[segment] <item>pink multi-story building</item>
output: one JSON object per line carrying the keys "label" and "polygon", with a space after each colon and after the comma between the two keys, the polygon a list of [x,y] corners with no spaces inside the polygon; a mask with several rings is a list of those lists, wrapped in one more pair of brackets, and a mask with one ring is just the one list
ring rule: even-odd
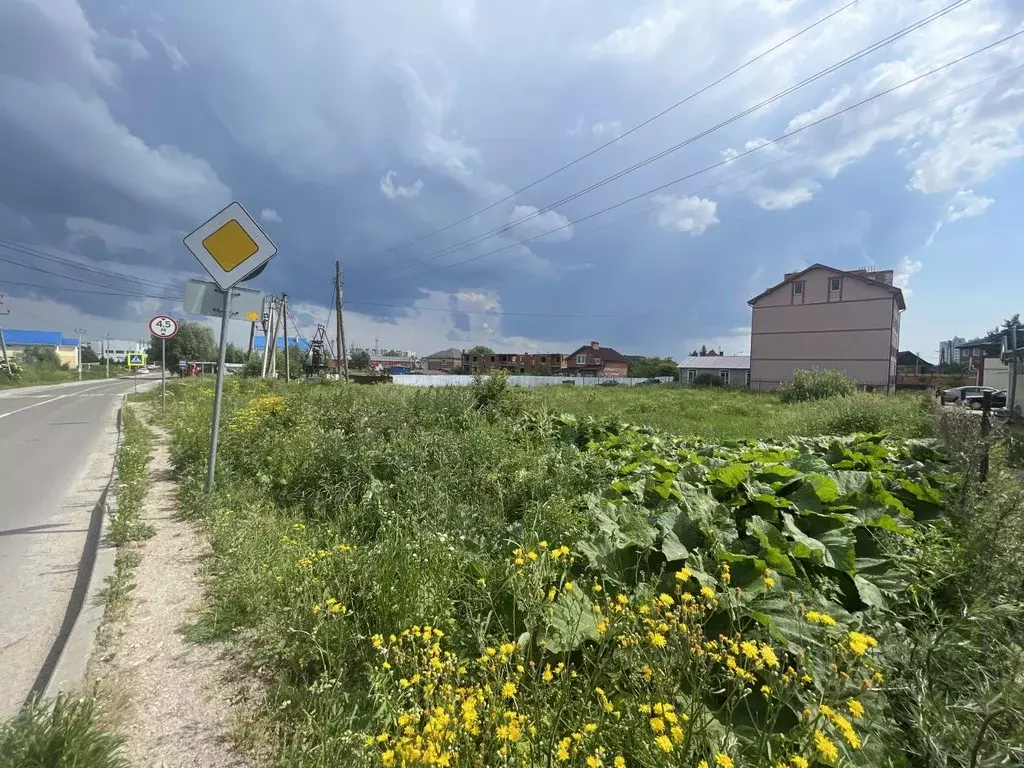
{"label": "pink multi-story building", "polygon": [[895,385],[901,311],[906,309],[902,291],[892,285],[894,271],[842,270],[815,263],[806,269],[785,275],[784,280],[748,302],[752,307],[750,377],[752,389],[774,389],[782,382],[791,380],[796,369],[841,369],[862,385],[892,391]]}

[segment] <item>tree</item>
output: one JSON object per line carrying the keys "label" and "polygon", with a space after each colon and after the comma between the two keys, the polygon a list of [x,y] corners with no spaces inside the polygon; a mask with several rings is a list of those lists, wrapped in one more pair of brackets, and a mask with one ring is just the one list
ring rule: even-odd
{"label": "tree", "polygon": [[96,363],[100,362],[100,358],[90,346],[80,346],[80,357],[81,363]]}
{"label": "tree", "polygon": [[229,342],[226,348],[225,359],[226,363],[246,363],[246,352],[236,345]]}
{"label": "tree", "polygon": [[629,363],[629,376],[637,378],[675,377],[678,373],[678,364],[670,357],[665,358],[657,357],[644,357]]}
{"label": "tree", "polygon": [[495,354],[493,349],[485,345],[477,345],[470,349],[469,352],[470,355],[491,355]]}
{"label": "tree", "polygon": [[22,354],[22,361],[27,365],[36,365],[46,367],[61,367],[61,361],[55,349],[51,347],[46,347],[30,346],[25,349]]}
{"label": "tree", "polygon": [[371,361],[369,352],[363,349],[353,350],[350,356],[350,363],[352,368],[358,370],[365,370],[370,368],[370,363]]}
{"label": "tree", "polygon": [[201,323],[186,321],[179,321],[179,330],[175,336],[166,340],[166,359],[161,360],[162,341],[156,337],[152,337],[148,353],[148,360],[155,363],[158,359],[168,370],[177,370],[179,361],[209,362],[215,360],[219,351],[211,328]]}
{"label": "tree", "polygon": [[[287,352],[290,365],[289,373],[293,378],[304,374],[304,362],[305,354],[297,344],[292,344],[288,346]],[[276,375],[282,379],[285,375],[286,370],[285,363],[285,351],[279,348],[275,353]]]}

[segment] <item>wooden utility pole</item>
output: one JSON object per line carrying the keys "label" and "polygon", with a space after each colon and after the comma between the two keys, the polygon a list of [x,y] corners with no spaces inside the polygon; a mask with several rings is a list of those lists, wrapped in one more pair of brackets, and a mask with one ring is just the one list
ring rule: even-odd
{"label": "wooden utility pole", "polygon": [[337,348],[345,381],[349,382],[349,372],[345,345],[343,315],[343,306],[342,302],[343,286],[341,272],[340,261],[336,261],[336,275],[335,279],[336,295],[336,312],[337,316],[336,325],[336,330]]}
{"label": "wooden utility pole", "polygon": [[282,293],[281,311],[283,319],[284,353],[285,365],[285,371],[286,383],[290,381],[290,360],[289,349],[287,293]]}
{"label": "wooden utility pole", "polygon": [[1009,411],[1008,421],[1015,421],[1016,395],[1018,368],[1017,327],[1015,323],[1010,330],[1011,361],[1010,366],[1010,374],[1011,378],[1009,383],[1007,395],[1007,404]]}
{"label": "wooden utility pole", "polygon": [[267,320],[264,325],[264,332],[265,342],[262,371],[261,376],[266,379],[269,374],[270,362],[272,353],[271,344],[271,333],[274,329],[275,315],[275,297],[271,296],[269,300],[267,312]]}
{"label": "wooden utility pole", "polygon": [[[0,325],[0,351],[2,354],[8,377],[12,374],[6,346],[6,342],[4,337],[2,325]],[[5,316],[10,314],[10,310],[0,312],[0,316]],[[0,304],[2,304],[2,295],[0,295]]]}
{"label": "wooden utility pole", "polygon": [[254,346],[256,323],[255,321],[251,322],[250,333],[247,352],[246,357],[246,362],[252,354]]}
{"label": "wooden utility pole", "polygon": [[279,333],[281,326],[282,306],[275,296],[275,305],[276,309],[272,326],[272,335],[270,353],[268,377],[272,378],[276,378],[276,362],[277,342]]}

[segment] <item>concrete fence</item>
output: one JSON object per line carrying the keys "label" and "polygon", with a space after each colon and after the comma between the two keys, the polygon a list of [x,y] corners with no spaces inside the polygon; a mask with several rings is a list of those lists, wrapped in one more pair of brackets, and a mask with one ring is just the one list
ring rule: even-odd
{"label": "concrete fence", "polygon": [[[644,378],[579,377],[564,377],[517,375],[509,375],[508,380],[509,384],[527,387],[550,386],[577,386],[592,387],[611,381],[623,386],[633,386],[649,380]],[[393,383],[406,386],[423,387],[458,386],[467,386],[473,384],[473,377],[461,375],[434,375],[401,374],[393,376]],[[671,383],[675,379],[671,377],[657,377],[661,383]]]}

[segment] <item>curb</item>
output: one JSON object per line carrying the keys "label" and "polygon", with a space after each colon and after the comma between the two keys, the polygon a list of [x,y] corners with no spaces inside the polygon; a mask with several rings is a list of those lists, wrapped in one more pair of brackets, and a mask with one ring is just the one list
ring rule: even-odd
{"label": "curb", "polygon": [[84,678],[105,612],[104,592],[107,580],[114,572],[117,548],[109,539],[110,510],[116,506],[117,485],[116,460],[123,433],[123,410],[128,396],[124,394],[117,412],[116,423],[117,432],[113,464],[109,480],[90,516],[89,526],[75,581],[62,624],[55,640],[28,695],[27,702],[41,695],[48,698],[74,687]]}

